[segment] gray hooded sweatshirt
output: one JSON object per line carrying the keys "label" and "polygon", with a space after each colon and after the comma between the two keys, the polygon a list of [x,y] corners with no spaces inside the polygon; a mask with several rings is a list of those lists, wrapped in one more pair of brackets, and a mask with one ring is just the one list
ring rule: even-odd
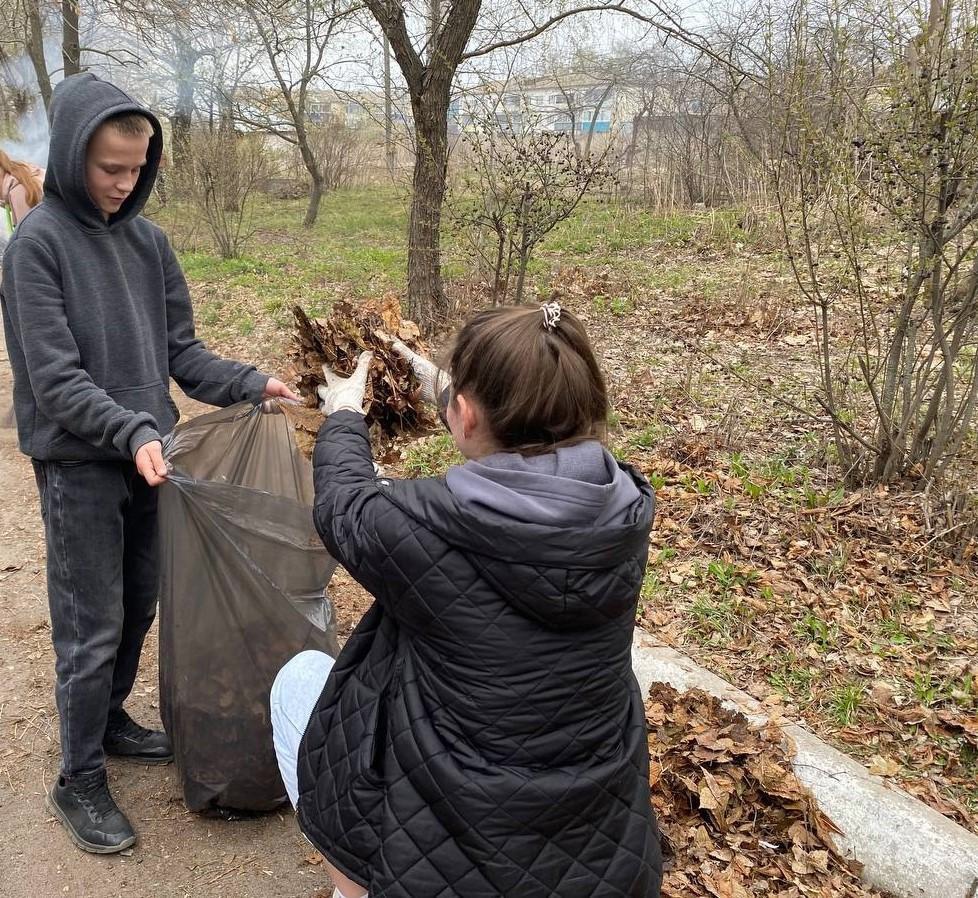
{"label": "gray hooded sweatshirt", "polygon": [[[55,88],[50,111],[51,137],[44,200],[21,221],[4,254],[0,295],[7,346],[14,377],[14,403],[21,451],[38,460],[131,460],[140,446],[172,430],[179,415],[168,391],[171,375],[188,396],[219,407],[260,397],[268,378],[253,367],[215,357],[195,336],[191,301],[185,280],[164,232],[139,215],[153,188],[162,150],[162,133],[157,118],[115,86],[87,73],[67,78]],[[135,188],[119,211],[106,220],[88,193],[85,176],[87,146],[97,128],[109,117],[123,113],[141,113],[153,126],[146,162]]]}
{"label": "gray hooded sweatshirt", "polygon": [[462,505],[484,514],[489,513],[518,522],[557,527],[607,526],[623,524],[634,511],[634,506],[642,497],[632,478],[620,468],[611,454],[598,441],[588,441],[561,448],[550,454],[525,457],[517,453],[501,452],[449,469],[446,479],[448,487]]}

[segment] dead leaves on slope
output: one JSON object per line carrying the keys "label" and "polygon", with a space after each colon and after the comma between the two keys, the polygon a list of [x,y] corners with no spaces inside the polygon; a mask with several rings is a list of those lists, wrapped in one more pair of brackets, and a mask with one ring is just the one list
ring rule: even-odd
{"label": "dead leaves on slope", "polygon": [[667,863],[662,893],[667,898],[746,898],[750,896],[846,898],[879,894],[861,884],[857,868],[836,853],[832,837],[838,830],[794,776],[783,733],[773,721],[760,727],[752,725],[744,715],[724,708],[719,700],[697,689],[682,694],[666,684],[653,684],[646,707],[651,761],[650,785]]}

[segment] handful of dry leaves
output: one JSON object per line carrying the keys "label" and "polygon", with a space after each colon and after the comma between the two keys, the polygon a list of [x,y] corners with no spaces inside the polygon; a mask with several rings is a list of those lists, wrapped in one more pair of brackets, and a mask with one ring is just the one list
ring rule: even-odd
{"label": "handful of dry leaves", "polygon": [[434,423],[434,411],[426,407],[419,397],[420,386],[408,363],[391,350],[391,342],[398,338],[417,353],[425,355],[428,350],[415,323],[402,318],[399,300],[392,294],[356,306],[346,301],[336,303],[326,319],[310,319],[300,306],[293,307],[296,324],[293,340],[292,373],[307,404],[303,407],[282,407],[295,427],[297,445],[309,457],[323,419],[318,410],[317,388],[326,382],[321,368],[324,364],[340,375],[351,375],[361,352],[367,350],[374,352],[365,397],[367,421],[381,437],[390,438],[425,430]]}
{"label": "handful of dry leaves", "polygon": [[646,705],[651,760],[650,779],[652,802],[658,818],[667,865],[661,894],[670,898],[747,898],[751,896],[849,898],[879,894],[860,883],[857,869],[836,853],[831,837],[838,829],[817,807],[813,798],[795,778],[781,731],[773,721],[758,729],[739,713],[725,709],[719,700],[697,689],[682,694],[666,684],[654,684]]}

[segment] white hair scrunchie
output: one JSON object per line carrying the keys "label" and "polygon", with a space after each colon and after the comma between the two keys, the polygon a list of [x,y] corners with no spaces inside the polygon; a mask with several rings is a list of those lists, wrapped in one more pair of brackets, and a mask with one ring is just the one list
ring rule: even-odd
{"label": "white hair scrunchie", "polygon": [[561,312],[561,307],[558,302],[554,301],[542,305],[541,309],[544,319],[544,326],[549,331],[557,330],[556,329],[560,322]]}

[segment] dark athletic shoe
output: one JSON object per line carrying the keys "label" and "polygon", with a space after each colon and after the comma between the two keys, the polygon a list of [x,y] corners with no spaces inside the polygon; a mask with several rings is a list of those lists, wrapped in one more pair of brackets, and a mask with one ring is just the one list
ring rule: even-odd
{"label": "dark athletic shoe", "polygon": [[173,759],[173,750],[169,739],[165,732],[147,729],[135,723],[125,711],[120,711],[110,716],[103,741],[103,750],[109,755],[133,760],[145,764],[153,765],[170,763]]}
{"label": "dark athletic shoe", "polygon": [[99,854],[109,854],[123,851],[136,843],[136,835],[129,821],[117,806],[108,789],[106,771],[102,769],[94,773],[69,779],[60,776],[47,795],[46,806],[49,812],[65,826],[73,842],[80,848],[88,852]]}

